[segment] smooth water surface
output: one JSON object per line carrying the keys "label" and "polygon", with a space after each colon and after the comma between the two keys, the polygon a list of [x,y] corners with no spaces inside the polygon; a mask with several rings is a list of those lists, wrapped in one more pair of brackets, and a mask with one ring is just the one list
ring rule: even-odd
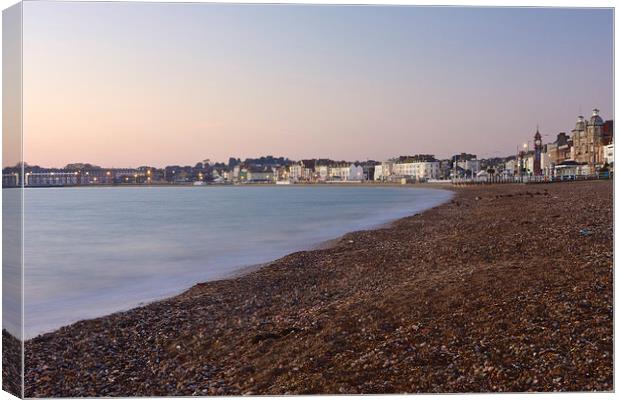
{"label": "smooth water surface", "polygon": [[97,317],[181,292],[196,283],[223,278],[246,266],[267,262],[295,251],[309,248],[350,231],[368,228],[432,207],[451,198],[451,191],[400,187],[244,186],[212,187],[147,187],[47,188],[25,190],[24,254],[25,272],[25,336],[31,337],[82,319]]}

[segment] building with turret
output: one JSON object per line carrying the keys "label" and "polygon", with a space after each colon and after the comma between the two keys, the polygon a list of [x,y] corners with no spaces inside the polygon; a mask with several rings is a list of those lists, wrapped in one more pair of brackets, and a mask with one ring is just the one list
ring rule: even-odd
{"label": "building with turret", "polygon": [[599,109],[594,109],[589,120],[585,120],[583,116],[579,116],[574,128],[571,132],[572,144],[571,159],[578,163],[588,165],[591,171],[601,167],[605,162],[604,147],[610,143],[613,136],[613,132],[611,132],[609,127],[613,125],[604,121],[599,114]]}

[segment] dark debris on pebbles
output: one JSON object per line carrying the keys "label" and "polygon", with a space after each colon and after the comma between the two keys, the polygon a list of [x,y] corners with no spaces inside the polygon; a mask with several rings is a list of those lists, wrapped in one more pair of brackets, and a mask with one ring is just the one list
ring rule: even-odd
{"label": "dark debris on pebbles", "polygon": [[540,185],[501,185],[457,188],[454,200],[419,215],[401,219],[388,228],[346,234],[332,248],[294,253],[242,277],[197,285],[179,296],[102,318],[79,322],[26,342],[26,396],[30,397],[359,393],[574,391],[613,391],[612,226],[612,182],[597,181]]}

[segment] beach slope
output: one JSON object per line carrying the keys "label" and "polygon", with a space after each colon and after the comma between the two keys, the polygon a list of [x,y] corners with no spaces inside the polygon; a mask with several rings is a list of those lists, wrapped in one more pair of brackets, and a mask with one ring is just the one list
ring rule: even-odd
{"label": "beach slope", "polygon": [[613,260],[612,181],[597,181],[538,185],[501,185],[458,188],[453,201],[399,221],[384,229],[351,233],[338,240],[332,248],[293,253],[245,276],[197,285],[183,294],[133,310],[75,324],[26,342],[26,397],[36,397],[323,393],[364,393],[613,390]]}

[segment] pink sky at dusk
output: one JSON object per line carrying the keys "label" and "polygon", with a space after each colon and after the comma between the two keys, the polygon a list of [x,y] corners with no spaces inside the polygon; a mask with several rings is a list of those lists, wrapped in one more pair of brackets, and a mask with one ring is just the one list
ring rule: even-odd
{"label": "pink sky at dusk", "polygon": [[468,151],[483,157],[508,155],[533,135],[538,123],[546,141],[552,141],[558,132],[571,130],[579,112],[587,116],[595,106],[607,120],[613,118],[612,47],[613,12],[609,9],[531,9],[234,5],[143,3],[96,3],[28,2],[24,4],[24,161],[56,168],[72,162],[88,162],[109,167],[184,165],[204,160],[225,161],[230,157],[283,156],[295,159],[321,157],[352,160],[385,159],[403,154],[428,153],[441,157]]}

